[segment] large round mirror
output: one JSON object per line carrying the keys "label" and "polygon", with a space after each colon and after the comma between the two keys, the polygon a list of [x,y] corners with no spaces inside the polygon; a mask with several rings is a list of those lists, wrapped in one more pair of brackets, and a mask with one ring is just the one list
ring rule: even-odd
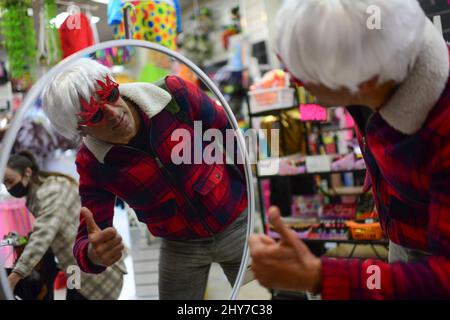
{"label": "large round mirror", "polygon": [[[241,132],[229,106],[212,81],[197,67],[178,53],[153,43],[136,40],[119,40],[101,43],[84,50],[63,61],[43,76],[28,93],[1,143],[0,178],[3,183],[0,201],[0,257],[6,273],[0,268],[1,280],[5,298],[37,299],[52,295],[56,278],[61,278],[67,299],[235,299],[248,271],[247,239],[252,230],[252,217],[254,210],[251,170]],[[6,274],[15,274],[12,292],[7,285]]]}

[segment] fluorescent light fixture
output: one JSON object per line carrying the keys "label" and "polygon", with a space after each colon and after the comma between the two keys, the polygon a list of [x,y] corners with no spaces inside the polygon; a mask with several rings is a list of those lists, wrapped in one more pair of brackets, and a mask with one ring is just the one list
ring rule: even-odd
{"label": "fluorescent light fixture", "polygon": [[92,0],[90,1],[103,4],[106,4],[110,1],[108,0]]}
{"label": "fluorescent light fixture", "polygon": [[94,24],[98,23],[100,21],[100,17],[96,16],[92,16],[91,19],[91,23]]}
{"label": "fluorescent light fixture", "polygon": [[3,118],[0,122],[0,128],[2,129],[6,127],[7,123],[7,119],[5,118]]}

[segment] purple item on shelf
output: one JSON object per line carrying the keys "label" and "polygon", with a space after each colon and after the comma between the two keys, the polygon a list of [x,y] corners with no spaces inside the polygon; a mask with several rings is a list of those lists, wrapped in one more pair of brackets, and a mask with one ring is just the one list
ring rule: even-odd
{"label": "purple item on shelf", "polygon": [[364,169],[366,168],[365,164],[364,159],[360,159],[356,160],[354,167],[356,169]]}
{"label": "purple item on shelf", "polygon": [[334,171],[338,171],[353,170],[355,166],[355,157],[353,153],[351,153],[333,162],[331,166],[331,170]]}

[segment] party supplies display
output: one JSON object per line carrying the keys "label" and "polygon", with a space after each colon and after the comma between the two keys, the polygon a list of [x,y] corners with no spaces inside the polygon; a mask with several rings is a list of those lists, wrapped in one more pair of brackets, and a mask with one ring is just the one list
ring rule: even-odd
{"label": "party supplies display", "polygon": [[266,73],[260,81],[251,86],[248,94],[250,99],[250,110],[255,113],[269,110],[287,108],[294,106],[294,89],[288,87],[289,83],[288,74],[279,68]]}

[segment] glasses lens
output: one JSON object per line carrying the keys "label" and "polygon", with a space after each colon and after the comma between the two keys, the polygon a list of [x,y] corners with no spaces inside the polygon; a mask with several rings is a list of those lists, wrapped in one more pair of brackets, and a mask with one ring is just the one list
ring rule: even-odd
{"label": "glasses lens", "polygon": [[114,103],[118,100],[119,96],[119,89],[116,87],[114,87],[111,91],[109,95],[107,96],[106,101],[109,103]]}
{"label": "glasses lens", "polygon": [[93,116],[90,120],[89,122],[95,124],[99,123],[103,118],[104,114],[102,110],[100,108]]}

